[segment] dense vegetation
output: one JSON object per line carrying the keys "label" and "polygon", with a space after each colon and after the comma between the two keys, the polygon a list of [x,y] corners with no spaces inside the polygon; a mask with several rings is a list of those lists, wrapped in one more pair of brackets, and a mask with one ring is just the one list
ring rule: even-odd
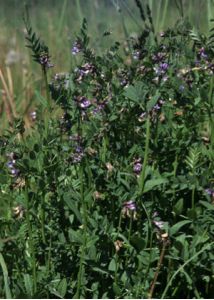
{"label": "dense vegetation", "polygon": [[[128,39],[125,48],[117,41],[100,53],[96,53],[87,31],[87,23],[85,19],[69,54],[77,59],[77,66],[70,72],[56,73],[49,82],[48,73],[53,66],[49,48],[37,35],[32,28],[27,13],[25,19],[27,45],[31,50],[33,59],[41,68],[46,95],[35,91],[39,103],[31,114],[30,130],[22,118],[15,118],[9,129],[1,135],[0,178],[1,188],[0,229],[0,296],[10,298],[185,298],[212,298],[214,294],[214,137],[214,77],[214,27],[207,36],[199,33],[182,17],[172,29],[156,34],[149,6],[142,7],[141,2],[136,0],[143,25],[140,34]],[[101,38],[108,39],[111,32],[106,31]]]}

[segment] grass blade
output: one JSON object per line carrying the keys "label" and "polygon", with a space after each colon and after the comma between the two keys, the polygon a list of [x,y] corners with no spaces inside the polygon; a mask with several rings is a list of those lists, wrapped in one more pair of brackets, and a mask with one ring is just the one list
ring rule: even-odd
{"label": "grass blade", "polygon": [[11,299],[12,297],[11,298],[11,293],[10,289],[9,284],[8,272],[7,267],[5,263],[5,261],[1,253],[0,254],[0,263],[3,273],[5,288],[6,297],[7,299]]}

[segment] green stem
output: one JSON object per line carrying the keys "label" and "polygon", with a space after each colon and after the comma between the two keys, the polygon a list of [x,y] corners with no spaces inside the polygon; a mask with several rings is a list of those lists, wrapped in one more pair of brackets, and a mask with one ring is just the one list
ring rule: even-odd
{"label": "green stem", "polygon": [[209,110],[208,112],[210,125],[211,131],[211,145],[213,149],[214,146],[214,125],[212,109],[213,107],[213,92],[214,84],[214,80],[213,75],[211,79],[210,78],[210,83],[208,96]]}
{"label": "green stem", "polygon": [[[178,154],[176,154],[175,160],[173,164],[173,177],[176,178],[177,169],[178,165]],[[173,201],[175,198],[176,192],[176,188],[173,188]]]}
{"label": "green stem", "polygon": [[47,264],[46,262],[47,268],[47,274],[49,274],[51,267],[51,257],[52,243],[52,234],[50,234],[49,247],[48,251]]}
{"label": "green stem", "polygon": [[85,253],[87,240],[87,211],[85,203],[84,194],[84,182],[83,165],[81,162],[80,170],[81,188],[80,186],[81,201],[83,212],[83,243],[81,248],[81,252],[79,269],[77,283],[77,291],[75,296],[78,300],[79,299],[82,293],[81,291],[82,289],[82,276],[84,264],[83,265]]}
{"label": "green stem", "polygon": [[163,241],[163,244],[159,260],[157,266],[156,272],[155,273],[154,278],[152,282],[151,287],[148,294],[148,299],[152,299],[152,298],[154,291],[158,276],[162,265],[165,253],[166,247],[167,243],[168,245],[168,240],[164,240],[166,241]]}
{"label": "green stem", "polygon": [[[149,260],[148,264],[144,277],[143,281],[141,285],[139,283],[138,286],[136,296],[136,298],[139,298],[139,293],[140,295],[141,286],[143,290],[143,288],[147,279],[147,276],[149,272],[150,268],[151,261],[152,257],[152,244],[153,240],[152,223],[149,214],[144,204],[142,204],[144,210],[146,214],[148,222],[148,230],[146,239],[145,248],[149,247],[150,251]],[[149,240],[149,235],[151,232],[150,238]]]}
{"label": "green stem", "polygon": [[191,200],[192,208],[193,209],[194,209],[195,203],[195,185],[192,190]]}
{"label": "green stem", "polygon": [[44,244],[46,244],[45,233],[45,196],[43,195],[42,199],[41,214],[41,228],[42,240]]}
{"label": "green stem", "polygon": [[45,84],[46,96],[48,105],[48,109],[50,112],[51,102],[49,88],[47,75],[47,71],[45,66],[42,67],[43,75]]}
{"label": "green stem", "polygon": [[12,299],[11,292],[9,285],[8,271],[7,268],[4,258],[0,252],[0,264],[2,269],[4,281],[5,289],[6,298],[8,299]]}
{"label": "green stem", "polygon": [[[115,259],[115,268],[114,281],[116,285],[117,281],[117,277],[118,265],[118,260],[119,258],[116,250]],[[122,217],[122,211],[120,214],[119,220],[117,233],[116,237],[118,238],[121,227]]]}
{"label": "green stem", "polygon": [[49,117],[51,104],[50,100],[50,96],[48,83],[47,72],[45,66],[42,67],[43,76],[45,84],[46,95],[47,101],[47,106],[45,110],[44,121],[45,131],[46,137],[48,136],[49,128]]}
{"label": "green stem", "polygon": [[130,242],[132,228],[133,220],[133,213],[131,212],[130,222],[129,223],[129,227],[128,240]]}
{"label": "green stem", "polygon": [[30,219],[30,207],[29,202],[28,189],[27,185],[28,187],[27,179],[26,181],[26,186],[25,193],[26,205],[27,209],[26,211],[27,229],[28,227],[29,245],[30,253],[32,260],[32,267],[33,285],[33,289],[34,293],[36,292],[37,288],[36,268],[36,262],[34,246],[32,231]]}
{"label": "green stem", "polygon": [[150,132],[150,117],[148,116],[146,123],[146,139],[145,146],[144,159],[143,163],[142,170],[139,180],[139,191],[140,197],[143,192],[145,180],[145,173],[147,165],[149,149]]}

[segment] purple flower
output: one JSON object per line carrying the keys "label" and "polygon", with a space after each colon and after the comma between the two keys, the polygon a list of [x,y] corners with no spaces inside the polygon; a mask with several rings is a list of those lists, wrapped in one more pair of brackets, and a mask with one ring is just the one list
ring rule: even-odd
{"label": "purple flower", "polygon": [[142,163],[140,163],[139,161],[135,163],[133,168],[134,174],[135,172],[138,176],[139,175],[142,169]]}
{"label": "purple flower", "polygon": [[50,63],[50,55],[48,53],[44,52],[45,53],[41,53],[39,57],[39,63],[46,68],[50,68],[54,66],[54,65]]}
{"label": "purple flower", "polygon": [[15,162],[15,160],[11,160],[13,161],[6,162],[8,163],[6,164],[9,169],[10,169],[14,168]]}
{"label": "purple flower", "polygon": [[155,218],[159,218],[159,215],[157,211],[155,211],[152,216],[153,220],[152,219],[153,224],[157,227],[158,230],[162,230],[164,226],[165,222],[164,222],[161,220],[155,220]]}
{"label": "purple flower", "polygon": [[162,221],[157,221],[153,220],[154,225],[160,230],[162,230],[164,226],[164,222]]}
{"label": "purple flower", "polygon": [[130,200],[130,201],[123,203],[123,208],[133,211],[136,211],[136,205],[134,201]]}
{"label": "purple flower", "polygon": [[103,103],[101,104],[100,104],[93,110],[93,114],[95,114],[95,115],[101,112],[102,112],[105,107],[105,104]]}
{"label": "purple flower", "polygon": [[213,197],[214,197],[214,189],[210,188],[206,188],[208,189],[205,189],[205,192],[209,195]]}
{"label": "purple flower", "polygon": [[12,176],[14,177],[18,176],[20,172],[19,169],[17,169],[15,165],[16,161],[15,159],[10,159],[12,160],[9,160],[6,164]]}
{"label": "purple flower", "polygon": [[161,63],[159,66],[161,71],[164,72],[166,72],[169,66],[167,63]]}
{"label": "purple flower", "polygon": [[125,86],[123,87],[127,86],[128,82],[126,79],[122,79],[120,82],[121,86]]}
{"label": "purple flower", "polygon": [[135,220],[137,217],[137,211],[136,213],[137,208],[136,207],[136,203],[132,200],[128,201],[123,203],[122,214],[124,216],[128,216],[126,217],[133,218]]}
{"label": "purple flower", "polygon": [[139,122],[143,122],[144,121],[146,116],[146,112],[142,112],[139,117],[138,120]]}
{"label": "purple flower", "polygon": [[160,99],[159,102],[160,105],[162,105],[166,102],[164,100]]}
{"label": "purple flower", "polygon": [[79,105],[82,109],[86,109],[90,107],[91,103],[90,100],[86,99],[88,98],[82,97],[82,99],[80,101]]}
{"label": "purple flower", "polygon": [[81,44],[77,41],[75,41],[73,46],[71,50],[72,54],[75,55],[82,51],[82,49]]}
{"label": "purple flower", "polygon": [[83,148],[81,146],[77,146],[75,150],[76,153],[83,153]]}
{"label": "purple flower", "polygon": [[167,81],[169,77],[167,76],[165,76],[162,78],[163,82],[166,82]]}
{"label": "purple flower", "polygon": [[81,161],[84,156],[83,148],[80,146],[76,146],[74,153],[72,155],[72,161],[73,163],[77,163],[81,162]]}
{"label": "purple flower", "polygon": [[20,172],[19,169],[13,168],[11,170],[11,174],[13,177],[17,177],[18,176]]}
{"label": "purple flower", "polygon": [[155,105],[154,105],[153,109],[156,110],[160,110],[161,108],[161,106],[157,104]]}
{"label": "purple flower", "polygon": [[208,56],[205,52],[205,50],[203,46],[199,51],[200,58],[203,59],[207,59],[208,57]]}
{"label": "purple flower", "polygon": [[[159,66],[154,67],[155,74],[158,76],[165,75],[166,71],[167,71],[169,66],[168,63],[164,62],[165,63],[160,63]],[[166,75],[164,80],[165,82],[168,78]]]}

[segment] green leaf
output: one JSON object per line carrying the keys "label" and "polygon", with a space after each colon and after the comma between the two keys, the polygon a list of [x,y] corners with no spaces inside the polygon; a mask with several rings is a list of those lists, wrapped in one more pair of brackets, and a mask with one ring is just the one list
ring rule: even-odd
{"label": "green leaf", "polygon": [[36,159],[36,155],[34,151],[30,151],[29,155],[30,159],[35,160]]}
{"label": "green leaf", "polygon": [[28,297],[29,295],[32,299],[33,295],[33,285],[31,277],[29,274],[25,274],[23,275],[24,277],[24,282],[27,295]]}
{"label": "green leaf", "polygon": [[131,85],[126,88],[124,92],[124,96],[125,96],[134,102],[139,104],[140,105],[142,103],[143,99],[144,98],[147,91],[145,87],[143,86],[142,82],[136,82],[135,85]]}
{"label": "green leaf", "polygon": [[70,241],[75,243],[82,244],[83,242],[83,237],[80,231],[76,231],[70,228],[69,231],[69,237]]}
{"label": "green leaf", "polygon": [[113,290],[116,295],[121,295],[121,290],[119,286],[114,282],[113,285]]}
{"label": "green leaf", "polygon": [[71,195],[72,194],[68,193],[63,196],[65,197],[63,197],[65,202],[75,215],[79,221],[81,223],[82,223],[82,219],[81,215],[79,211],[74,203],[73,198],[72,200]]}
{"label": "green leaf", "polygon": [[103,274],[109,274],[107,271],[98,267],[93,267],[92,270],[94,270],[96,272]]}
{"label": "green leaf", "polygon": [[62,297],[60,298],[64,298],[65,294],[66,296],[67,288],[67,283],[66,278],[63,278],[60,282],[57,288],[58,294]]}
{"label": "green leaf", "polygon": [[8,177],[9,177],[5,172],[1,171],[0,176],[0,184],[6,184],[8,181]]}
{"label": "green leaf", "polygon": [[198,202],[200,203],[205,207],[210,210],[214,210],[214,205],[213,205],[208,202],[204,201],[203,202],[202,200]]}
{"label": "green leaf", "polygon": [[185,220],[181,221],[172,226],[169,231],[170,235],[171,236],[177,233],[182,226],[183,228],[183,226],[192,222],[191,220]]}
{"label": "green leaf", "polygon": [[47,108],[48,107],[48,103],[45,97],[44,97],[40,94],[38,90],[35,90],[35,95],[38,101],[42,104],[44,108]]}
{"label": "green leaf", "polygon": [[113,273],[116,269],[116,265],[115,258],[113,258],[110,262],[108,268],[109,271],[113,271]]}
{"label": "green leaf", "polygon": [[8,272],[7,267],[5,263],[5,261],[1,253],[0,254],[0,264],[2,268],[3,275],[5,288],[6,298],[8,299],[12,299],[11,293],[10,289],[9,284]]}
{"label": "green leaf", "polygon": [[152,97],[152,99],[148,101],[146,107],[148,112],[149,111],[154,107],[154,104],[155,106],[160,96],[160,94],[158,91],[154,97]]}
{"label": "green leaf", "polygon": [[168,182],[168,180],[164,178],[157,178],[159,179],[155,179],[147,180],[144,187],[144,191],[143,192],[145,193],[153,189],[153,188],[161,185]]}
{"label": "green leaf", "polygon": [[124,93],[125,96],[131,100],[138,103],[139,101],[139,96],[135,87],[131,85],[132,86],[127,87]]}
{"label": "green leaf", "polygon": [[183,209],[183,200],[181,197],[181,200],[180,198],[174,206],[173,209],[176,215],[180,215]]}

